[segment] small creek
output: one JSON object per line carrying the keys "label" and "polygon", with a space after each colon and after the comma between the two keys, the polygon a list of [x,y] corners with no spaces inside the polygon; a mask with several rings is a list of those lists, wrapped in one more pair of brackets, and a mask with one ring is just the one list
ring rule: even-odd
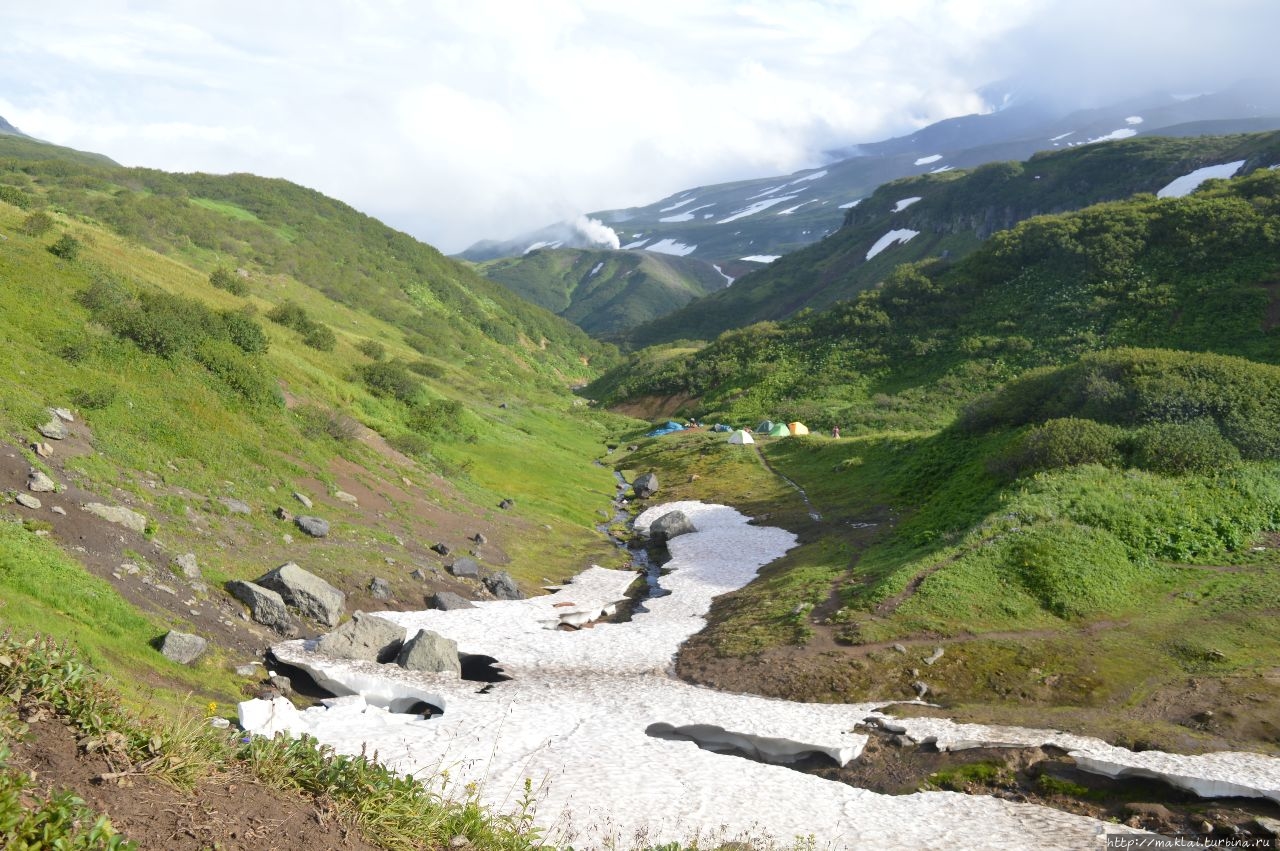
{"label": "small creek", "polygon": [[624,496],[630,485],[619,471],[614,471],[616,492],[612,505],[614,513],[610,520],[596,526],[597,530],[609,537],[618,548],[625,550],[634,568],[643,574],[643,584],[639,581],[628,590],[626,603],[620,605],[617,614],[610,618],[611,622],[627,622],[635,614],[648,612],[645,602],[672,593],[660,585],[664,566],[671,557],[665,546],[650,546],[634,539],[629,540],[618,536],[617,529],[624,525],[630,530],[631,524],[628,518],[628,504]]}

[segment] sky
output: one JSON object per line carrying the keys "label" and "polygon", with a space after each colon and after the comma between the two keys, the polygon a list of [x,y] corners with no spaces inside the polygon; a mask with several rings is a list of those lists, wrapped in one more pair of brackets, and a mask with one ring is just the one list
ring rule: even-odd
{"label": "sky", "polygon": [[506,238],[587,212],[648,204],[690,186],[790,172],[822,164],[824,151],[900,135],[941,119],[987,109],[980,90],[995,81],[1016,80],[1019,93],[1046,93],[1084,104],[1160,88],[1180,93],[1205,92],[1242,78],[1275,77],[1271,40],[1280,29],[1280,3],[1270,0],[700,0],[432,0],[135,2],[96,0],[7,1],[0,47],[0,115],[31,136],[109,156],[122,164],[175,171],[250,172],[314,187],[452,254],[482,238]]}

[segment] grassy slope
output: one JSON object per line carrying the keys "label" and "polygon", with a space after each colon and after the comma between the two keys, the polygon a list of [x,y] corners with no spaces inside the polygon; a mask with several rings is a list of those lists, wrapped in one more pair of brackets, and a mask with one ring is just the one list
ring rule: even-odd
{"label": "grassy slope", "polygon": [[724,288],[725,279],[704,262],[641,251],[624,252],[569,249],[540,249],[521,256],[490,261],[478,266],[484,275],[534,303],[563,316],[596,337],[608,337],[668,313],[701,296]]}
{"label": "grassy slope", "polygon": [[[1247,161],[1241,173],[1280,162],[1280,133],[1186,139],[1142,138],[1036,155],[1024,163],[995,163],[967,171],[954,171],[886,183],[848,213],[845,225],[827,239],[783,257],[766,268],[736,281],[731,289],[714,294],[627,335],[631,345],[643,346],[681,339],[711,339],[723,331],[766,320],[781,320],[805,308],[818,309],[851,297],[885,279],[898,264],[942,256],[958,259],[972,252],[994,232],[1033,216],[1077,209],[1102,201],[1122,199],[1139,192],[1154,192],[1172,180],[1201,166],[1238,160]],[[873,244],[889,230],[903,228],[920,232],[908,242],[890,247],[868,261],[865,256]],[[922,199],[898,213],[891,212],[898,201],[912,196]]]}

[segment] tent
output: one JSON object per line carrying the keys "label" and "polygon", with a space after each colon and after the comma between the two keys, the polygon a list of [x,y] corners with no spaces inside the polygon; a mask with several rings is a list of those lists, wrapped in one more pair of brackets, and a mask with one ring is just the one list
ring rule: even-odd
{"label": "tent", "polygon": [[654,437],[661,436],[678,431],[684,430],[684,426],[679,423],[672,421],[668,421],[665,425],[659,426],[646,434],[646,437]]}
{"label": "tent", "polygon": [[793,422],[786,425],[792,435],[805,435],[809,433],[808,428],[803,423],[797,422]]}
{"label": "tent", "polygon": [[771,420],[766,419],[757,425],[755,429],[756,433],[767,435],[771,432],[775,425],[775,423]]}
{"label": "tent", "polygon": [[785,424],[777,423],[768,431],[767,435],[770,437],[783,437],[790,436],[791,432]]}
{"label": "tent", "polygon": [[728,439],[728,443],[737,445],[754,444],[755,442],[751,434],[740,429],[733,432]]}

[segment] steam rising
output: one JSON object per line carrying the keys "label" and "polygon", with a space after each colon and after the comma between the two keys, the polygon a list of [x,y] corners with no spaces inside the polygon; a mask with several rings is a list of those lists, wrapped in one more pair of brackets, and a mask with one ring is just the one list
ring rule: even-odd
{"label": "steam rising", "polygon": [[581,215],[573,223],[573,227],[589,247],[604,247],[617,250],[620,246],[619,235],[611,228],[603,224],[600,220]]}

